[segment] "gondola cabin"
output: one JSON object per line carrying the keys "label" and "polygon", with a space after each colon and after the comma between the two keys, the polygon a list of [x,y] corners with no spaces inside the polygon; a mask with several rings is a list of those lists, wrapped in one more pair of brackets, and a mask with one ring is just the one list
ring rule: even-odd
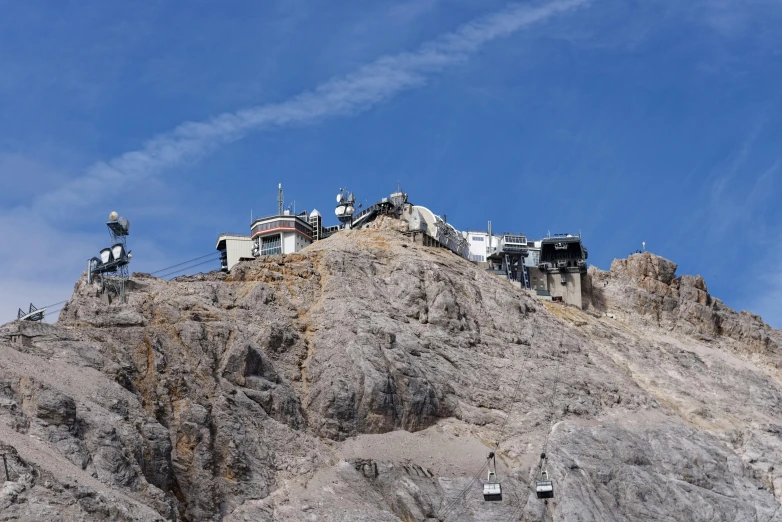
{"label": "gondola cabin", "polygon": [[549,480],[543,481],[536,481],[536,490],[537,498],[544,499],[553,498],[553,482]]}
{"label": "gondola cabin", "polygon": [[489,471],[486,484],[484,484],[483,491],[484,501],[501,501],[502,497],[501,484],[497,480],[496,475],[493,471]]}

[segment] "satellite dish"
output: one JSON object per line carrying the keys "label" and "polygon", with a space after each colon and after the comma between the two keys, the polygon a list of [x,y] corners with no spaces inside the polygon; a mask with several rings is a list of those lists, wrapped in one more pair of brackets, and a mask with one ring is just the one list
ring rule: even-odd
{"label": "satellite dish", "polygon": [[117,220],[119,215],[118,214],[116,211],[112,211],[109,215],[109,220],[111,221],[115,221]]}
{"label": "satellite dish", "polygon": [[344,197],[342,193],[338,193],[336,197],[336,201],[339,203],[342,203],[344,199]]}
{"label": "satellite dish", "polygon": [[345,207],[343,206],[339,206],[335,208],[335,213],[337,216],[341,216],[345,214]]}
{"label": "satellite dish", "polygon": [[345,210],[345,214],[350,215],[351,215],[354,213],[355,209],[352,205],[349,205]]}

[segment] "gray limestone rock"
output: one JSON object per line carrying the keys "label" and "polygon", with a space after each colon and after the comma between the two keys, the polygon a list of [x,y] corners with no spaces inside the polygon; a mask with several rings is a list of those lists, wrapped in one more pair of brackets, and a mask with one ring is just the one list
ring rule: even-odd
{"label": "gray limestone rock", "polygon": [[[126,305],[100,299],[97,286],[80,279],[57,325],[12,322],[0,328],[0,440],[9,456],[12,476],[0,489],[0,520],[375,521],[617,520],[782,520],[782,428],[782,336],[751,313],[735,313],[709,294],[702,277],[676,276],[676,264],[646,253],[615,261],[608,273],[591,267],[583,288],[587,311],[539,300],[444,249],[419,246],[392,220],[383,218],[365,230],[342,232],[293,255],[261,258],[235,266],[231,274],[211,273],[165,281],[143,274],[132,275]],[[487,504],[481,494],[488,452],[496,448],[504,501]],[[544,504],[533,492],[542,450],[555,484],[555,497]]]}

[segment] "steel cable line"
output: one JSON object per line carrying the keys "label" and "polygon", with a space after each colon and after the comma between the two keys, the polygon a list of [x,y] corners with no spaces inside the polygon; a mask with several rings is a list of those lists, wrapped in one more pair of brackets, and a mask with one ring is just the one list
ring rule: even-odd
{"label": "steel cable line", "polygon": [[440,508],[435,517],[445,522],[446,521],[456,506],[465,496],[475,482],[475,481],[479,479],[488,465],[489,461],[487,459],[473,478],[468,484],[451,502]]}
{"label": "steel cable line", "polygon": [[[553,414],[556,398],[559,379],[559,371],[563,358],[560,352],[558,355],[556,367],[554,375],[554,385],[552,389],[552,394],[549,409],[551,413],[551,421],[549,429],[546,433],[542,454],[546,454],[550,434],[556,415]],[[506,520],[507,522],[511,522],[515,520],[521,515],[529,500],[529,495],[524,504],[517,507]],[[560,339],[559,346],[560,350],[562,347],[562,339]]]}
{"label": "steel cable line", "polygon": [[[42,308],[38,309],[44,313],[44,319],[47,315],[56,313],[63,309],[65,305],[59,307],[53,310],[48,310],[48,306],[49,307],[64,303],[66,303],[70,300],[66,300],[58,303],[55,303],[51,305],[47,305],[46,307],[40,307]],[[46,308],[45,310],[43,309]]]}
{"label": "steel cable line", "polygon": [[[512,413],[513,407],[517,397],[521,382],[524,376],[526,365],[530,358],[525,358],[523,362],[519,377],[516,383],[513,396],[508,406],[508,411],[499,432],[497,440],[495,444],[496,451],[502,441],[502,437]],[[465,496],[467,492],[472,486],[476,480],[478,480],[489,462],[488,458],[479,472],[462,492],[447,506],[445,510],[438,511],[438,518],[444,515],[443,520],[446,520],[458,502]]]}
{"label": "steel cable line", "polygon": [[200,256],[180,263],[154,271],[149,273],[149,275],[153,275],[161,272],[168,271],[168,270],[182,265],[187,264],[200,259],[211,256],[220,254],[220,252],[212,252],[212,253]]}
{"label": "steel cable line", "polygon": [[[203,262],[176,270],[164,275],[163,277],[176,273],[180,271],[185,270],[214,261],[215,260],[208,260]],[[44,316],[57,313],[63,309],[65,305],[59,307],[52,310],[45,309]],[[53,303],[55,304],[46,306],[53,306],[59,304],[66,303],[70,300],[65,300],[58,303]]]}
{"label": "steel cable line", "polygon": [[219,259],[207,259],[207,260],[173,269],[174,270],[169,270],[162,274],[157,275],[156,277],[162,279],[171,275],[179,273],[190,269],[199,266],[217,261]]}
{"label": "steel cable line", "polygon": [[[508,408],[508,412],[500,430],[495,447],[495,451],[497,451],[502,441],[502,436],[512,414],[513,406],[515,404],[522,379],[524,375],[527,364],[530,358],[528,356],[523,362],[519,377],[517,381],[513,396]],[[529,499],[527,495],[527,502],[526,501],[522,507],[521,505],[513,510],[510,516],[507,520],[510,522],[518,518]]]}
{"label": "steel cable line", "polygon": [[[151,272],[148,275],[152,275],[172,269],[210,256],[219,256],[212,259],[210,259],[204,262],[192,265],[168,272],[158,277],[163,278],[181,271],[188,270],[189,268],[193,268],[219,259],[220,252],[213,252],[174,265]],[[39,309],[52,307],[61,304],[66,303],[70,300],[68,299],[62,301],[46,305],[42,307],[39,307]],[[55,313],[61,310],[63,307],[53,310],[46,310],[45,312],[49,314]]]}
{"label": "steel cable line", "polygon": [[512,492],[511,493],[515,498],[517,505],[513,509],[509,517],[505,519],[507,522],[511,522],[518,519],[521,515],[529,500],[529,495],[528,493],[524,503],[522,504],[521,500],[517,494]]}
{"label": "steel cable line", "polygon": [[508,411],[499,432],[497,440],[495,444],[495,450],[499,449],[499,446],[502,441],[502,436],[504,432],[512,413],[514,403],[515,403],[523,376],[524,376],[526,365],[530,358],[526,358],[523,362],[519,377],[515,387],[513,396],[509,404]]}
{"label": "steel cable line", "polygon": [[47,308],[53,306],[59,305],[60,304],[65,303],[69,300],[67,299],[56,303],[46,305],[43,307],[40,308]]}
{"label": "steel cable line", "polygon": [[[549,438],[556,416],[554,412],[554,409],[559,379],[559,369],[561,365],[563,357],[560,352],[557,362],[556,369],[554,375],[554,384],[552,392],[551,402],[550,407],[551,417],[551,421],[549,429],[546,434],[545,440],[543,448],[543,453],[546,453]],[[562,346],[562,340],[560,340],[559,347],[561,350]]]}
{"label": "steel cable line", "polygon": [[[198,263],[176,269],[156,277],[163,279],[164,278],[196,267],[217,261],[217,259],[209,259]],[[178,275],[174,277],[179,277]]]}
{"label": "steel cable line", "polygon": [[59,312],[66,306],[64,305],[51,311],[50,310],[46,310],[44,314],[44,318],[49,314],[54,314]]}
{"label": "steel cable line", "polygon": [[512,522],[519,519],[519,518],[523,513],[524,508],[525,508],[529,501],[529,491],[523,505],[517,495],[517,500],[519,501],[519,505],[512,511],[510,516],[506,519],[506,522]]}
{"label": "steel cable line", "polygon": [[519,506],[515,507],[508,518],[504,519],[507,522],[512,522],[518,519],[521,514],[522,509],[526,506],[526,502],[523,506]]}

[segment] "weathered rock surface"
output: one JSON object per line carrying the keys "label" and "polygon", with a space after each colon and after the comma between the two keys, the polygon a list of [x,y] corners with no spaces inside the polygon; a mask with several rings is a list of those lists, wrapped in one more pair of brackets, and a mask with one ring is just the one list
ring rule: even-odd
{"label": "weathered rock surface", "polygon": [[[615,261],[608,273],[591,268],[585,290],[588,312],[540,301],[447,251],[422,247],[381,221],[375,229],[342,233],[296,254],[239,264],[230,275],[216,273],[164,281],[142,274],[133,275],[126,305],[102,303],[96,288],[80,280],[57,325],[12,322],[0,328],[0,441],[8,454],[10,480],[0,488],[0,520],[175,520],[276,521],[571,520],[782,521],[782,391],[780,334],[746,311],[737,314],[709,295],[701,277],[675,276],[676,265],[649,253]],[[487,454],[499,439],[498,472],[503,482],[504,502],[485,503],[480,494]],[[556,497],[546,503],[535,498],[532,486],[544,444]]]}
{"label": "weathered rock surface", "polygon": [[588,297],[586,301],[599,311],[619,312],[637,322],[653,325],[691,335],[700,335],[702,340],[709,342],[719,338],[744,354],[755,352],[762,356],[764,360],[778,369],[782,368],[782,333],[766,325],[759,316],[746,311],[736,312],[709,294],[704,279],[700,276],[676,276],[677,264],[647,252],[642,254],[633,254],[629,258],[614,260],[608,273],[593,267],[589,268],[587,288]]}

